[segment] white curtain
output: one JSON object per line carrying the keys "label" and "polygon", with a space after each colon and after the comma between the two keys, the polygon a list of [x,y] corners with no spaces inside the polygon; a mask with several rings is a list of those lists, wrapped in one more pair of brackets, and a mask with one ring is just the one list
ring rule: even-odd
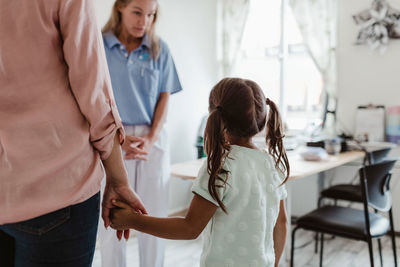
{"label": "white curtain", "polygon": [[[313,60],[316,66],[322,75],[324,87],[324,92],[327,93],[328,104],[328,110],[332,110],[336,109],[336,52],[337,18],[337,12],[338,0],[290,0],[290,4],[306,45]],[[325,126],[331,130],[329,131],[334,131],[335,129],[334,121],[329,117]]]}
{"label": "white curtain", "polygon": [[247,19],[250,4],[250,0],[219,0],[218,5],[218,19],[217,23],[218,27],[217,37],[218,47],[218,55],[220,66],[221,75],[224,77],[231,75],[232,69],[239,53],[242,38]]}

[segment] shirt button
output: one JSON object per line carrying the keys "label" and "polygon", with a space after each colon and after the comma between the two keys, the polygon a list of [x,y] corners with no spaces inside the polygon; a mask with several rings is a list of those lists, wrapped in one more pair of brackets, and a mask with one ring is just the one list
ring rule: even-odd
{"label": "shirt button", "polygon": [[128,53],[125,53],[124,56],[127,57],[128,57]]}

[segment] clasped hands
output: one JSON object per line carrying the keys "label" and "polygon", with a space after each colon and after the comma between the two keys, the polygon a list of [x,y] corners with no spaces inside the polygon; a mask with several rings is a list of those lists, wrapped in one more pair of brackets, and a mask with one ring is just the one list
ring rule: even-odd
{"label": "clasped hands", "polygon": [[125,152],[124,160],[147,160],[147,156],[150,150],[154,143],[154,140],[149,136],[138,137],[136,136],[129,136],[127,135],[124,142],[122,146],[122,148]]}
{"label": "clasped hands", "polygon": [[[138,213],[143,214],[147,214],[146,210],[138,195],[130,188],[129,184],[116,185],[111,183],[106,183],[105,192],[103,197],[102,208],[102,217],[104,221],[104,225],[106,228],[111,225],[111,219],[113,219],[114,226],[116,224],[115,220],[115,216],[117,212],[123,206],[125,210],[128,206],[130,211],[134,210]],[[118,239],[121,240],[123,234],[125,239],[129,239],[130,232],[129,227],[119,227],[116,234]]]}
{"label": "clasped hands", "polygon": [[112,210],[110,218],[111,218],[111,222],[110,226],[114,229],[118,231],[124,230],[128,229],[133,228],[132,225],[137,217],[139,216],[143,216],[143,213],[139,210],[135,210],[127,204],[123,202],[117,200],[113,200],[112,203],[117,207]]}

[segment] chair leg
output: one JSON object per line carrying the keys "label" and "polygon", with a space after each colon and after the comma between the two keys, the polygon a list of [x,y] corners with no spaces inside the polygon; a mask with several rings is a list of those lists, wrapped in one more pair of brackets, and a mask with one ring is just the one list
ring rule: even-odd
{"label": "chair leg", "polygon": [[322,204],[323,197],[319,197],[318,200],[317,204],[317,208],[320,208],[321,206],[321,202]]}
{"label": "chair leg", "polygon": [[380,259],[381,267],[383,267],[383,264],[382,251],[381,239],[379,237],[378,240],[378,244]]}
{"label": "chair leg", "polygon": [[300,228],[296,227],[292,230],[291,248],[291,254],[290,263],[290,267],[294,267],[294,256],[295,240],[295,232]]}
{"label": "chair leg", "polygon": [[372,240],[370,237],[367,241],[368,243],[369,251],[370,261],[371,267],[374,267],[374,262],[373,251]]}
{"label": "chair leg", "polygon": [[[317,231],[315,234],[315,242],[314,253],[317,254],[318,252],[318,246],[319,234]],[[320,208],[321,206],[321,202],[322,204],[323,197],[320,196],[318,199],[317,206],[317,208]]]}
{"label": "chair leg", "polygon": [[396,248],[395,233],[393,229],[391,232],[392,244],[394,259],[394,263],[395,265],[393,266],[397,267],[398,266],[397,263],[397,257]]}
{"label": "chair leg", "polygon": [[389,211],[389,216],[391,227],[391,233],[392,245],[394,260],[395,267],[397,267],[397,258],[396,247],[395,232],[394,228],[393,219],[392,210]]}
{"label": "chair leg", "polygon": [[323,248],[324,238],[324,234],[322,233],[319,235],[321,236],[320,245],[320,267],[324,266],[323,265]]}

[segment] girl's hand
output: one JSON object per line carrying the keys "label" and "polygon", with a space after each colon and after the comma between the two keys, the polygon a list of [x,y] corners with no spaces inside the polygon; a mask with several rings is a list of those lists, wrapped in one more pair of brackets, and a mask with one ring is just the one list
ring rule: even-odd
{"label": "girl's hand", "polygon": [[131,228],[129,226],[132,221],[137,213],[128,205],[126,203],[115,200],[111,202],[115,205],[113,206],[119,207],[112,210],[111,220],[111,224],[110,225],[113,229],[118,230],[123,230]]}
{"label": "girl's hand", "polygon": [[145,139],[141,137],[131,136],[126,136],[122,148],[125,152],[125,154],[124,159],[129,160],[147,160],[147,156],[148,152],[144,150],[143,150],[142,146],[145,141]]}

